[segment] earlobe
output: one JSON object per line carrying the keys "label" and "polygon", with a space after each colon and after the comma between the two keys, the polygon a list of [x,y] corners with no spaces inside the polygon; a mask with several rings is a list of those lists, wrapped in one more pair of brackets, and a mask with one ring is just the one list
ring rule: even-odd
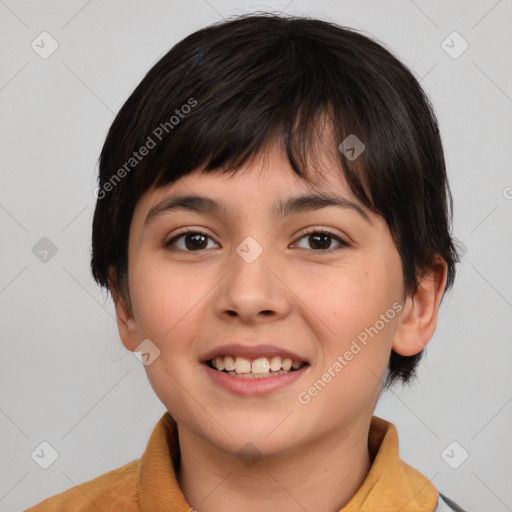
{"label": "earlobe", "polygon": [[128,350],[135,351],[139,344],[136,323],[134,318],[132,305],[126,302],[117,287],[114,271],[111,268],[109,279],[109,286],[115,307],[116,315],[116,320],[120,337],[123,344]]}
{"label": "earlobe", "polygon": [[434,335],[437,323],[438,309],[446,286],[447,274],[447,264],[443,259],[438,258],[435,265],[423,276],[419,278],[417,291],[414,295],[407,298],[399,320],[392,347],[394,351],[403,356],[412,356],[421,352]]}

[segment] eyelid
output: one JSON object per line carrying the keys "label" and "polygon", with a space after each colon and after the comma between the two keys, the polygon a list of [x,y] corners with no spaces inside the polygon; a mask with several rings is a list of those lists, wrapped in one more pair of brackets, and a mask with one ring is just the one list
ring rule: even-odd
{"label": "eyelid", "polygon": [[[299,231],[295,237],[296,242],[309,235],[316,234],[322,234],[327,235],[338,241],[340,245],[336,248],[323,250],[317,250],[309,249],[310,252],[317,253],[328,253],[340,248],[353,246],[352,244],[346,240],[344,236],[338,234],[330,229],[318,227],[308,227]],[[169,240],[164,243],[164,247],[169,247],[179,239],[188,234],[197,234],[202,235],[208,238],[218,245],[220,244],[211,236],[202,229],[187,227],[172,236]],[[176,249],[185,252],[203,252],[209,249],[204,249],[197,251],[184,251],[183,249],[175,248]]]}
{"label": "eyelid", "polygon": [[301,229],[296,236],[303,236],[307,234],[318,233],[323,233],[339,237],[342,237],[343,235],[335,231],[330,228],[327,228],[319,226],[312,226]]}
{"label": "eyelid", "polygon": [[[341,247],[350,247],[353,245],[346,239],[348,238],[328,228],[316,227],[310,227],[302,229],[296,236],[297,241],[308,235],[315,234],[324,234],[330,236],[335,239],[339,241]],[[324,251],[317,250],[311,252],[325,253],[333,251],[335,249],[322,250]]]}
{"label": "eyelid", "polygon": [[[190,234],[199,234],[204,236],[215,242],[218,246],[219,244],[215,239],[203,229],[187,227],[176,233],[171,236],[168,240],[164,242],[164,247],[170,246],[174,242],[178,239],[185,235]],[[194,252],[192,251],[186,251],[189,252]]]}

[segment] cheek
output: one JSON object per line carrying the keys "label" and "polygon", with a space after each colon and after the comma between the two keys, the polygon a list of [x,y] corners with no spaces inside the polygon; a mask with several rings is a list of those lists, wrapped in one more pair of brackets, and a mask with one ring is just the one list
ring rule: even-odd
{"label": "cheek", "polygon": [[321,317],[328,329],[324,329],[325,337],[318,337],[318,363],[308,388],[304,388],[302,398],[311,399],[311,410],[324,419],[326,410],[338,418],[354,417],[373,406],[379,395],[388,364],[397,316],[393,304],[399,295],[393,282],[395,275],[389,274],[384,280],[378,277],[384,269],[377,265],[372,268],[368,267],[346,270],[336,279],[331,279],[328,293],[319,291],[310,297],[315,300],[314,310],[322,311]]}
{"label": "cheek", "polygon": [[316,284],[310,291],[311,309],[319,312],[325,326],[327,327],[322,349],[326,360],[321,363],[327,364],[352,347],[354,352],[359,351],[352,343],[357,342],[362,348],[357,354],[358,361],[366,360],[387,361],[396,324],[396,312],[392,305],[401,297],[400,274],[401,265],[395,259],[393,254],[384,261],[368,260],[359,265],[341,270],[327,279],[316,280]]}
{"label": "cheek", "polygon": [[184,272],[179,273],[171,269],[168,263],[153,260],[145,265],[142,259],[133,265],[134,271],[131,276],[130,289],[139,336],[150,339],[160,346],[172,344],[174,349],[180,349],[179,340],[187,341],[200,324],[200,316],[202,300],[207,300],[208,288],[212,285]]}

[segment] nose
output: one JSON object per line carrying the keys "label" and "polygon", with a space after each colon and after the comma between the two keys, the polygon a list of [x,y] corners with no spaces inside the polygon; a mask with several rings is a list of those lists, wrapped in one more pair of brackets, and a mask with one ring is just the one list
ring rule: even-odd
{"label": "nose", "polygon": [[231,268],[220,284],[215,300],[216,313],[224,319],[230,319],[249,324],[270,322],[285,317],[290,311],[290,292],[278,270],[273,263],[267,250],[263,251],[253,259],[255,254],[250,252],[256,249],[248,244],[249,251],[243,252],[244,246],[238,248],[230,262]]}

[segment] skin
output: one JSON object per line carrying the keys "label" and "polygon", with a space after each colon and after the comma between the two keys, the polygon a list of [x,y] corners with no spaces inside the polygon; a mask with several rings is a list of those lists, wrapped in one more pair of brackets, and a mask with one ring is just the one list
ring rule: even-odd
{"label": "skin", "polygon": [[[272,509],[277,503],[287,511],[337,511],[358,491],[371,466],[367,445],[368,428],[385,376],[391,349],[405,356],[419,353],[434,335],[438,309],[446,283],[446,265],[442,259],[419,283],[416,295],[405,298],[401,261],[385,220],[366,209],[369,221],[354,210],[333,206],[289,215],[276,222],[270,216],[272,204],[302,193],[331,192],[357,203],[338,169],[327,158],[322,162],[325,179],[312,187],[294,174],[284,154],[276,145],[265,158],[259,156],[232,176],[216,171],[206,175],[197,170],[171,185],[147,191],[137,203],[130,228],[128,281],[131,304],[124,304],[111,281],[120,335],[125,347],[133,352],[144,339],[151,339],[161,353],[145,370],[155,392],[177,422],[182,456],[178,479],[188,503],[200,512],[234,510],[260,511]],[[266,396],[236,396],[213,383],[201,363],[201,356],[212,349],[242,339],[249,344],[268,343],[293,351],[309,362],[309,367],[295,383]],[[306,406],[297,399],[347,350],[360,333],[374,323],[397,302],[402,308]],[[223,203],[225,210],[217,214],[174,211],[155,217],[145,228],[144,220],[151,207],[178,193],[203,195]],[[187,227],[208,234],[202,250],[186,248],[184,236],[166,248],[165,244]],[[235,250],[247,236],[252,236],[264,250],[250,265]],[[236,455],[249,441],[256,447],[262,459],[248,468]],[[315,232],[328,230],[349,244],[344,247],[334,237],[317,243],[301,233],[306,227]]]}

